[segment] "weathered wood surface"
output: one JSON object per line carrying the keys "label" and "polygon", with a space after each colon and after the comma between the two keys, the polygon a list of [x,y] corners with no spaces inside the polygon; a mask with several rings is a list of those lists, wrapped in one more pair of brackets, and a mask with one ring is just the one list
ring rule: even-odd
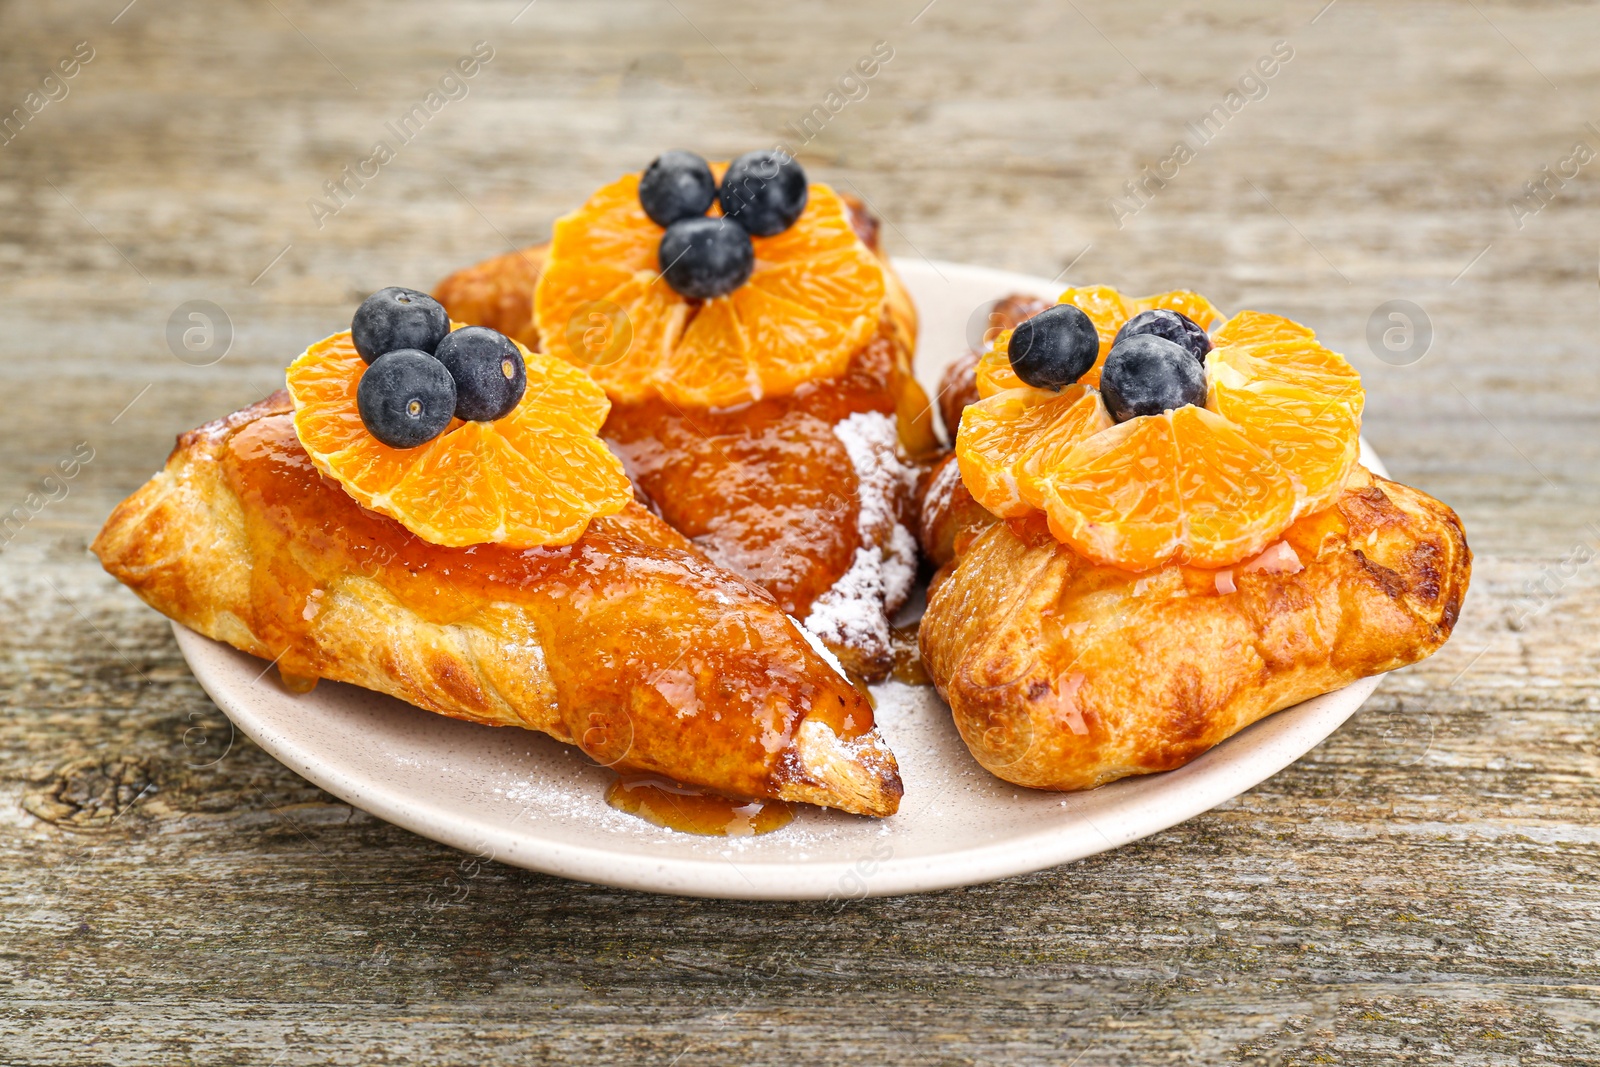
{"label": "weathered wood surface", "polygon": [[[0,504],[20,504],[80,441],[95,454],[0,552],[3,744],[0,748],[0,1062],[19,1063],[369,1064],[378,1062],[905,1063],[1593,1063],[1600,1054],[1600,625],[1596,162],[1518,220],[1510,205],[1583,142],[1600,151],[1600,13],[1592,3],[1091,3],[1000,6],[960,0],[733,5],[691,0],[189,5],[80,0],[0,7],[0,105],[11,109],[82,39],[95,56],[0,152],[0,265],[6,298]],[[1365,711],[1291,769],[1215,812],[1114,854],[992,886],[845,907],[694,902],[587,887],[490,864],[443,913],[424,903],[461,857],[336,802],[242,740],[205,769],[228,728],[185,669],[164,623],[98,571],[85,546],[110,507],[160,464],[175,432],[263,395],[306,340],[336,329],[359,297],[385,283],[429,284],[445,270],[542,235],[587,189],[675,144],[723,155],[781,140],[880,39],[894,57],[802,152],[813,173],[864,193],[885,215],[895,251],[1053,274],[1131,288],[1197,287],[1225,307],[1270,307],[1309,322],[1360,366],[1370,389],[1366,431],[1396,472],[1459,508],[1477,552],[1476,580],[1455,640],[1433,660],[1386,680]],[[495,58],[319,230],[306,205],[481,38]],[[1293,58],[1120,229],[1108,204],[1281,41]],[[1364,336],[1372,309],[1393,298],[1424,306],[1435,331],[1427,357],[1403,367],[1375,359]],[[236,336],[219,363],[174,358],[163,335],[174,307],[199,298],[226,308]]]}

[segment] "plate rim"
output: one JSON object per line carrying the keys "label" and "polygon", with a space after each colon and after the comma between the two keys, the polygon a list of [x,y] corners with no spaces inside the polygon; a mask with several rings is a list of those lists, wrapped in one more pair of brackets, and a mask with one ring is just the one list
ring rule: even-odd
{"label": "plate rim", "polygon": [[[292,771],[349,804],[411,832],[469,853],[490,848],[494,860],[572,880],[644,892],[719,899],[826,900],[908,895],[982,883],[1048,869],[1114,849],[1171,828],[1244,793],[1277,774],[1319,745],[1362,707],[1384,677],[1376,674],[1269,715],[1172,771],[1121,780],[1126,790],[1151,782],[1122,805],[1116,825],[1107,830],[1095,824],[1097,841],[1078,832],[1079,811],[1059,825],[974,848],[898,859],[891,854],[863,869],[863,858],[780,861],[756,859],[736,866],[727,860],[660,856],[537,837],[536,826],[511,829],[465,819],[430,798],[360,777],[259,715],[239,695],[225,666],[229,655],[260,661],[173,621],[171,625],[180,651],[201,687],[236,727]],[[1053,298],[1063,284],[1005,270],[947,261],[895,257],[893,263],[902,276],[949,271],[995,283],[997,298],[1007,291],[1027,291]],[[1363,442],[1363,456],[1375,471],[1386,474],[1381,461]],[[1256,742],[1253,753],[1240,755],[1248,740]],[[1065,799],[1089,793],[1063,793]]]}

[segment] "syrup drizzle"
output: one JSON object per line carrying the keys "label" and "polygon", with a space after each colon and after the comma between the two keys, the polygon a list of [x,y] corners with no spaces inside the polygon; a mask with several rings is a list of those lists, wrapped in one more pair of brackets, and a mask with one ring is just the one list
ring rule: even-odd
{"label": "syrup drizzle", "polygon": [[744,837],[765,834],[787,825],[794,818],[794,806],[782,801],[732,798],[677,783],[658,775],[624,774],[608,785],[604,796],[610,806],[658,826],[680,832],[706,836]]}
{"label": "syrup drizzle", "polygon": [[932,683],[923,663],[918,642],[918,623],[896,627],[891,630],[891,643],[892,663],[890,676],[893,680],[904,684],[926,686]]}
{"label": "syrup drizzle", "polygon": [[287,670],[280,666],[278,670],[279,679],[283,688],[291,694],[301,695],[311,692],[319,682],[319,676],[300,674]]}

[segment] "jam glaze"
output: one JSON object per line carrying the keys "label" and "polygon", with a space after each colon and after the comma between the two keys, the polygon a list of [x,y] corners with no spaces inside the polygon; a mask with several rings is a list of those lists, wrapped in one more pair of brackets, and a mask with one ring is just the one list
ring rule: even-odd
{"label": "jam glaze", "polygon": [[[577,745],[600,764],[750,796],[772,796],[798,773],[795,740],[803,721],[824,724],[848,745],[873,729],[872,708],[812,651],[767,593],[706,561],[674,531],[634,503],[617,516],[597,520],[569,546],[519,549],[489,544],[454,549],[425,543],[389,518],[365,510],[316,470],[295,437],[286,394],[281,394],[185,437],[212,434],[222,477],[237,498],[250,555],[247,626],[263,647],[275,651],[285,679],[322,677],[368,685],[395,672],[396,643],[424,641],[382,605],[396,603],[472,648],[442,647],[427,663],[428,678],[410,679],[429,699],[397,693],[432,710],[481,721],[535,728]],[[322,625],[355,599],[380,612],[377,630],[337,638]],[[363,657],[389,671],[353,666]]]}
{"label": "jam glaze", "polygon": [[746,837],[769,833],[786,825],[794,818],[795,808],[784,801],[735,798],[693,787],[688,787],[656,775],[622,774],[606,788],[605,799],[610,806],[666,829],[703,836]]}
{"label": "jam glaze", "polygon": [[908,625],[895,627],[891,632],[893,657],[890,678],[903,684],[927,686],[933,684],[923,662],[918,638],[919,626],[913,623]]}
{"label": "jam glaze", "polygon": [[670,524],[698,544],[710,558],[766,587],[788,614],[804,620],[814,602],[848,570],[862,541],[857,527],[858,479],[845,445],[833,434],[833,427],[854,412],[876,412],[893,417],[896,403],[886,385],[894,374],[895,344],[887,318],[873,341],[854,354],[843,376],[804,383],[792,394],[720,410],[685,410],[657,397],[631,404],[615,403],[600,434],[624,462],[630,476]]}

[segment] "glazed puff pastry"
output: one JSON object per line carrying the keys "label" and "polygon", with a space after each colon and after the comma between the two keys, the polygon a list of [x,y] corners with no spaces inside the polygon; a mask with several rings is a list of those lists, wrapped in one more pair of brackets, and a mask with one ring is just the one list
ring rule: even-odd
{"label": "glazed puff pastry", "polygon": [[572,545],[518,550],[495,545],[448,549],[421,541],[392,520],[363,509],[317,472],[296,438],[287,393],[182,435],[165,468],[117,508],[92,546],[105,568],[154,608],[191,629],[277,664],[286,674],[346,682],[392,695],[427,710],[480,723],[540,730],[617,769],[649,772],[736,795],[802,801],[878,816],[894,813],[902,792],[897,766],[874,724],[870,705],[765,591],[707,561],[687,541],[636,503],[611,518],[599,519]]}
{"label": "glazed puff pastry", "polygon": [[[917,470],[909,460],[935,448],[931,406],[911,372],[918,320],[909,296],[878,243],[878,223],[859,202],[844,196],[854,230],[882,263],[887,295],[876,333],[853,354],[843,374],[802,383],[794,392],[720,410],[686,408],[662,401],[626,401],[615,397],[602,436],[625,463],[637,489],[655,511],[716,562],[765,588],[862,679],[886,677],[892,660],[890,621],[910,593],[917,566],[911,506]],[[549,256],[549,245],[536,245],[485,260],[442,279],[433,294],[457,321],[491,327],[537,350],[545,343],[534,322],[534,288]]]}
{"label": "glazed puff pastry", "polygon": [[1050,536],[1042,516],[1000,522],[976,505],[957,477],[942,470],[932,478],[923,509],[925,546],[944,566],[933,582],[919,634],[924,661],[972,754],[992,773],[1018,785],[1055,790],[1087,789],[1125,776],[1175,769],[1262,717],[1358,679],[1420,661],[1449,637],[1470,579],[1471,557],[1460,521],[1451,509],[1419,491],[1357,468],[1336,504],[1296,522],[1257,560],[1220,572],[1173,565],[1142,575],[1092,563]]}

